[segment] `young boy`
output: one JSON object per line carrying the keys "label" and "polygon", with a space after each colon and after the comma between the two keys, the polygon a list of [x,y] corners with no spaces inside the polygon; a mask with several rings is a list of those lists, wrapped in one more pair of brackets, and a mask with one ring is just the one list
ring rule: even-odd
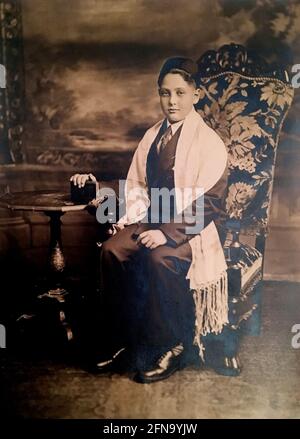
{"label": "young boy", "polygon": [[[175,57],[167,60],[162,67],[158,79],[160,102],[165,119],[157,123],[146,132],[135,153],[126,179],[126,213],[113,228],[113,236],[103,243],[101,251],[101,276],[103,299],[103,331],[110,334],[109,347],[102,339],[103,357],[97,364],[97,371],[105,371],[115,365],[128,349],[134,350],[137,356],[146,351],[153,354],[148,364],[140,367],[137,359],[138,370],[134,378],[138,382],[149,383],[167,378],[184,365],[193,345],[199,346],[199,355],[203,356],[201,337],[209,332],[219,333],[227,320],[227,288],[226,265],[216,223],[222,219],[222,202],[227,184],[227,154],[224,144],[215,132],[207,126],[194,108],[200,98],[197,83],[197,66],[192,60],[182,57]],[[165,206],[154,200],[154,190],[176,190],[168,205],[169,221],[164,220],[163,213]],[[82,187],[88,179],[95,179],[94,175],[76,174],[70,179]],[[201,227],[190,227],[201,223],[194,215],[202,201],[204,220]],[[192,189],[194,194],[189,199],[183,198],[179,194]],[[203,190],[204,196],[196,195],[199,188]]]}

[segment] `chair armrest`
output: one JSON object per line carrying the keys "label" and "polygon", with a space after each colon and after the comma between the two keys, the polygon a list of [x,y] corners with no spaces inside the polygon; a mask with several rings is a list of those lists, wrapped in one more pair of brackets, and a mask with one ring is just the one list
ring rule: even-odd
{"label": "chair armrest", "polygon": [[266,238],[268,234],[268,231],[269,230],[260,228],[262,229],[256,231],[255,247],[264,257],[265,249]]}
{"label": "chair armrest", "polygon": [[237,269],[240,267],[237,264],[239,260],[240,256],[240,246],[241,248],[240,239],[240,231],[241,225],[239,220],[233,220],[229,219],[224,225],[225,229],[232,235],[229,245],[223,246],[226,250],[226,260],[228,268]]}
{"label": "chair armrest", "polygon": [[226,262],[227,262],[229,268],[235,269],[239,269],[238,262],[240,258],[240,250],[241,246],[239,238],[240,232],[238,231],[231,231],[232,235],[232,239],[229,246],[228,247],[228,254]]}

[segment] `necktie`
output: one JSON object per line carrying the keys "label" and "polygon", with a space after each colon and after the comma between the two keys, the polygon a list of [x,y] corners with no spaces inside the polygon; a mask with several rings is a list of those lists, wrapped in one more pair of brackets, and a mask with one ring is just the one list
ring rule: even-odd
{"label": "necktie", "polygon": [[168,143],[172,137],[172,132],[171,125],[170,125],[165,132],[161,139],[159,150],[159,152],[162,152],[165,147]]}

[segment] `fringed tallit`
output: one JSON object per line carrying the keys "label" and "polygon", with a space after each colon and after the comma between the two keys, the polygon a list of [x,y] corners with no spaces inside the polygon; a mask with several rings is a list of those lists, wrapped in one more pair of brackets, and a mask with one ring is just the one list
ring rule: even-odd
{"label": "fringed tallit", "polygon": [[221,332],[225,324],[228,323],[228,297],[227,266],[223,251],[215,224],[212,222],[200,232],[201,233],[189,241],[192,249],[192,262],[186,277],[190,282],[190,289],[192,292],[195,305],[195,327],[194,344],[199,347],[199,355],[204,362],[204,349],[201,337],[211,333],[217,334]]}

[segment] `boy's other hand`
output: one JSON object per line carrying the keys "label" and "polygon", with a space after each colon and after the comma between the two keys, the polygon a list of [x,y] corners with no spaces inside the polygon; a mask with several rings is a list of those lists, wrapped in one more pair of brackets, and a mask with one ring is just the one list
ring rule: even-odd
{"label": "boy's other hand", "polygon": [[163,245],[167,243],[167,239],[163,232],[159,230],[148,230],[146,231],[141,233],[137,239],[137,243],[143,245],[147,248],[151,249],[151,250],[156,248],[161,245]]}

